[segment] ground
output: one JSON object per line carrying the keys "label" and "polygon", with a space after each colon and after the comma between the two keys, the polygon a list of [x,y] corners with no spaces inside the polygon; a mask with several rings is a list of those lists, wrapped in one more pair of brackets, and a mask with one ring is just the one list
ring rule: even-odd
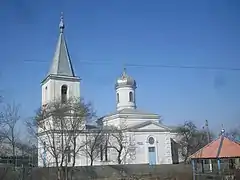
{"label": "ground", "polygon": [[[73,177],[68,180],[193,180],[192,173],[192,169],[190,165],[178,164],[169,164],[167,165],[159,165],[155,166],[143,165],[123,165],[101,166],[97,166],[75,167]],[[12,168],[2,167],[0,170],[0,180],[57,180],[56,175],[56,169],[50,168],[17,168],[14,172]],[[215,175],[214,177],[204,176],[200,177],[196,180],[205,180],[212,179],[217,180],[222,178]],[[235,173],[236,175],[236,179],[240,179],[240,170]]]}
{"label": "ground", "polygon": [[[188,165],[160,165],[156,166],[142,165],[114,165],[110,166],[77,167],[72,180],[78,180],[82,179],[86,180],[90,179],[99,180],[109,180],[132,179],[138,180],[142,179],[147,180],[155,179],[162,180],[162,179],[167,180],[175,180],[177,177],[177,180],[192,180],[192,176],[191,167]],[[3,175],[5,171],[2,168],[0,179],[3,180],[18,180],[19,176],[23,180],[56,180],[56,174],[54,168],[36,168],[32,170],[27,168],[23,170],[19,169],[19,174],[13,176],[8,170],[7,175]]]}

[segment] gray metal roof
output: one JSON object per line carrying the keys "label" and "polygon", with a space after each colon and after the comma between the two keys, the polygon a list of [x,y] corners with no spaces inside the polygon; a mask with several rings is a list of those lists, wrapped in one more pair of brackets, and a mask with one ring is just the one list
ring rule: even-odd
{"label": "gray metal roof", "polygon": [[136,129],[144,127],[148,125],[153,124],[166,130],[171,130],[171,128],[167,126],[162,124],[163,123],[158,123],[154,121],[150,120],[148,121],[146,121],[140,124],[135,125],[131,127],[128,128],[131,129]]}
{"label": "gray metal roof", "polygon": [[152,113],[143,111],[136,109],[127,108],[117,111],[113,112],[102,117],[98,119],[98,121],[104,119],[102,118],[108,117],[119,114],[120,115],[131,115],[146,116],[158,116],[159,119],[161,117],[157,114]]}
{"label": "gray metal roof", "polygon": [[115,89],[122,87],[130,86],[131,87],[136,88],[136,81],[130,76],[126,73],[126,68],[124,68],[123,72],[121,76],[121,77],[118,78],[117,81],[115,85]]}
{"label": "gray metal roof", "polygon": [[55,75],[66,76],[75,77],[75,76],[71,61],[67,46],[64,36],[64,27],[63,16],[61,16],[61,18],[59,26],[60,32],[59,37],[56,48],[54,56],[52,62],[52,64],[48,73],[48,75]]}
{"label": "gray metal roof", "polygon": [[126,108],[124,109],[123,109],[117,112],[120,114],[132,114],[147,115],[157,115],[159,114],[155,114],[143,111],[138,109]]}

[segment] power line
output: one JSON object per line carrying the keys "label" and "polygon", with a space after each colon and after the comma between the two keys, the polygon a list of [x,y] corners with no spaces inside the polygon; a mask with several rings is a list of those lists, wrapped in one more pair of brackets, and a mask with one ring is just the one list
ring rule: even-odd
{"label": "power line", "polygon": [[[127,67],[131,67],[148,68],[162,68],[187,69],[191,69],[208,70],[213,70],[230,71],[240,71],[240,68],[225,67],[207,66],[196,66],[178,65],[173,65],[155,64],[144,64],[126,63],[122,63]],[[105,61],[85,61],[81,60],[83,61],[78,61],[83,64],[102,65],[111,65],[115,64],[113,62]],[[42,63],[49,63],[49,61],[33,60],[24,60],[24,62]]]}
{"label": "power line", "polygon": [[169,68],[184,69],[195,69],[210,70],[217,70],[232,71],[240,71],[240,68],[230,68],[218,67],[198,66],[189,66],[173,65],[147,65],[131,64],[126,64],[126,66],[141,67],[151,67],[156,68],[154,67],[159,68]]}

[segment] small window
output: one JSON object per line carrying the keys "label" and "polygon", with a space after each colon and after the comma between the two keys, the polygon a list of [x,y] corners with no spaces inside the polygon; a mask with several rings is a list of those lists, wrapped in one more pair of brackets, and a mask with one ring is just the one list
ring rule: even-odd
{"label": "small window", "polygon": [[117,103],[119,103],[119,93],[117,93]]}
{"label": "small window", "polygon": [[129,102],[133,102],[133,93],[131,92],[129,92]]}
{"label": "small window", "polygon": [[61,88],[61,101],[62,103],[66,103],[67,101],[67,86],[65,85],[64,84]]}
{"label": "small window", "polygon": [[46,103],[48,99],[46,98],[48,98],[47,95],[47,85],[45,88],[45,101]]}
{"label": "small window", "polygon": [[154,140],[155,141],[153,137],[149,137],[148,141],[150,145],[151,143],[151,145],[154,144]]}

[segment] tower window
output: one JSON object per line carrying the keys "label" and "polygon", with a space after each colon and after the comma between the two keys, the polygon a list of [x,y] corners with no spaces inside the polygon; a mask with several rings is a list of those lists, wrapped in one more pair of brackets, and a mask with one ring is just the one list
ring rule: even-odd
{"label": "tower window", "polygon": [[133,102],[133,93],[131,92],[129,92],[129,102]]}
{"label": "tower window", "polygon": [[48,100],[47,97],[48,99],[47,94],[47,85],[45,88],[45,102],[49,101]]}
{"label": "tower window", "polygon": [[117,103],[119,103],[119,93],[117,93]]}
{"label": "tower window", "polygon": [[67,101],[67,86],[65,85],[64,84],[61,88],[61,101],[62,103],[66,103]]}

